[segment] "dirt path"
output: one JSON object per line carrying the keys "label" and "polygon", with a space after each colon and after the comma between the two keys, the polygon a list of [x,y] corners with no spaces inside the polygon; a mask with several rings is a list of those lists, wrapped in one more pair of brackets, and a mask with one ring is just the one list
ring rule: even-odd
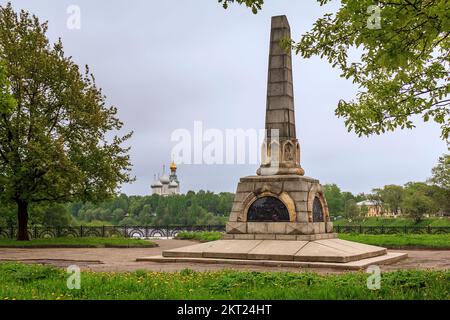
{"label": "dirt path", "polygon": [[[116,248],[83,249],[0,249],[0,261],[18,261],[30,263],[37,263],[50,264],[62,267],[73,265],[79,265],[83,270],[100,271],[114,271],[119,272],[134,271],[139,269],[143,269],[153,271],[178,271],[187,268],[199,271],[210,271],[227,269],[261,271],[289,271],[300,272],[308,270],[323,273],[331,273],[346,272],[320,268],[316,269],[282,268],[255,266],[229,265],[215,264],[173,263],[168,263],[136,262],[135,258],[145,256],[160,255],[163,250],[172,249],[191,245],[195,242],[179,240],[158,240],[159,247],[153,248],[145,248],[115,249]],[[415,269],[425,269],[446,270],[450,269],[450,250],[389,250],[395,252],[408,252],[409,258],[392,265],[381,266],[382,270]]]}

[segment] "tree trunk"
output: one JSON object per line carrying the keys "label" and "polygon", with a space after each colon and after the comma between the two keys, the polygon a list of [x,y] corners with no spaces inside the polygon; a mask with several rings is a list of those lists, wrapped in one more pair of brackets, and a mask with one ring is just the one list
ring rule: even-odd
{"label": "tree trunk", "polygon": [[17,202],[18,208],[18,229],[17,240],[20,241],[29,241],[28,226],[28,202],[19,201]]}

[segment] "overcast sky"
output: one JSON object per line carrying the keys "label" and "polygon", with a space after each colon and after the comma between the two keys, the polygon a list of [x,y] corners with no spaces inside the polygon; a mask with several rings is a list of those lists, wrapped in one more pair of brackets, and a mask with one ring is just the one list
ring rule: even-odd
{"label": "overcast sky", "polygon": [[[267,0],[262,12],[255,16],[243,7],[234,6],[226,11],[214,0],[32,0],[13,0],[15,9],[25,9],[49,21],[49,36],[53,41],[61,36],[66,53],[81,65],[88,64],[109,103],[118,107],[120,117],[125,123],[125,130],[136,132],[131,140],[133,172],[137,179],[132,185],[123,185],[122,191],[128,194],[149,195],[154,173],[162,171],[162,165],[171,162],[171,134],[175,129],[184,128],[193,131],[194,121],[203,121],[205,128],[229,129],[236,128],[264,128],[270,16],[284,14],[289,18],[294,39],[299,39],[325,11],[335,11],[336,5],[319,6],[316,1]],[[409,181],[422,181],[428,178],[440,155],[446,152],[446,144],[441,140],[439,127],[431,123],[418,125],[417,129],[364,138],[347,132],[343,120],[335,117],[334,111],[340,99],[350,99],[355,96],[356,88],[325,61],[315,58],[304,60],[297,56],[293,60],[297,131],[302,148],[302,165],[307,175],[318,179],[323,183],[337,183],[343,190],[359,193],[388,184],[403,184]],[[189,190],[235,191],[239,177],[255,174],[258,165],[180,165],[178,173],[183,193]],[[67,29],[67,7],[77,5],[81,11],[81,29]]]}

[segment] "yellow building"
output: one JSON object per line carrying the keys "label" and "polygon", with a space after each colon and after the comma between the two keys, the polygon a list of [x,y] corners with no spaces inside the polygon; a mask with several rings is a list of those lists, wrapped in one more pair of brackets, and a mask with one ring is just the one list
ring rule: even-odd
{"label": "yellow building", "polygon": [[389,217],[397,217],[394,213],[387,209],[383,207],[379,204],[374,201],[368,200],[363,200],[365,201],[358,202],[357,205],[359,208],[366,207],[367,209],[366,217],[378,217],[382,216]]}

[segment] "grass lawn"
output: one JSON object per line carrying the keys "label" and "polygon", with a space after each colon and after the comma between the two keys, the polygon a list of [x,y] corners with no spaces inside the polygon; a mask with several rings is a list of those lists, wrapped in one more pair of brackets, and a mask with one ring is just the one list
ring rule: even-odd
{"label": "grass lawn", "polygon": [[131,273],[107,273],[81,272],[81,290],[69,290],[66,285],[69,275],[65,270],[46,266],[11,263],[1,263],[0,268],[0,300],[19,299],[48,299],[52,300],[79,299],[95,300],[100,299],[143,299],[147,300],[168,299],[185,300],[208,299],[369,299],[450,299],[450,271],[397,271],[382,274],[380,290],[368,290],[367,279],[369,275],[363,272],[334,275],[321,275],[313,273],[244,272],[232,271],[208,272],[195,272],[187,269],[176,273],[163,273],[139,271]]}
{"label": "grass lawn", "polygon": [[446,249],[450,250],[450,234],[398,234],[380,235],[358,234],[345,234],[343,233],[338,236],[341,239],[390,248],[402,248],[409,249],[407,248],[436,249]]}
{"label": "grass lawn", "polygon": [[221,239],[222,233],[220,232],[181,232],[177,234],[176,239],[185,240],[194,240],[202,242],[208,242],[212,241],[219,240]]}
{"label": "grass lawn", "polygon": [[341,226],[360,226],[358,225],[370,227],[371,226],[401,227],[405,226],[416,227],[428,227],[426,226],[435,227],[450,227],[450,218],[425,218],[417,224],[413,219],[407,218],[391,218],[375,217],[372,217],[361,220],[355,220],[350,222],[346,219],[337,220],[332,222],[336,226],[340,225]]}
{"label": "grass lawn", "polygon": [[[341,239],[390,248],[399,248],[442,249],[450,249],[450,234],[398,234],[380,235],[358,234],[345,234],[343,233],[338,236]],[[195,240],[203,242],[213,241],[221,239],[222,232],[183,232],[178,234],[177,239],[190,240]]]}
{"label": "grass lawn", "polygon": [[67,237],[65,238],[60,238],[38,239],[23,242],[10,239],[0,239],[0,248],[3,247],[48,248],[103,248],[107,247],[122,248],[134,248],[153,247],[158,246],[154,242],[129,238],[96,238],[92,237],[80,238],[71,238]]}

